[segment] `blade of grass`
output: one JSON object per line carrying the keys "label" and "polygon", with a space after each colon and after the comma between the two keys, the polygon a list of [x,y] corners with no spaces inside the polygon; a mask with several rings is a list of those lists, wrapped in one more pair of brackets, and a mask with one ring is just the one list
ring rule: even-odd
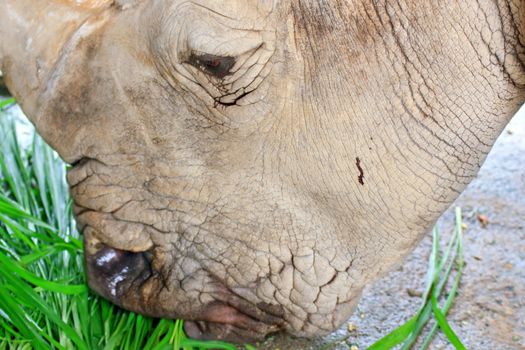
{"label": "blade of grass", "polygon": [[48,350],[50,346],[42,337],[39,332],[28,325],[28,319],[21,315],[25,314],[18,304],[13,299],[5,290],[0,289],[0,307],[9,317],[9,321],[17,324],[17,328],[21,333],[25,339],[31,339],[33,346],[37,349]]}
{"label": "blade of grass", "polygon": [[401,326],[392,331],[386,336],[382,338],[369,347],[368,350],[386,350],[391,349],[400,344],[414,331],[415,327],[418,317],[417,313],[414,317]]}
{"label": "blade of grass", "polygon": [[193,339],[187,338],[182,341],[181,344],[184,347],[191,347],[200,349],[205,350],[209,349],[218,350],[237,350],[236,346],[232,344],[220,341],[204,341]]}
{"label": "blade of grass", "polygon": [[7,216],[12,219],[21,219],[26,220],[38,227],[46,228],[51,230],[55,229],[52,226],[36,218],[28,213],[23,209],[19,207],[16,203],[6,197],[2,194],[0,194],[0,213]]}
{"label": "blade of grass", "polygon": [[0,268],[9,271],[14,272],[27,281],[39,287],[52,292],[67,294],[79,294],[87,292],[87,287],[84,285],[65,285],[58,283],[46,280],[35,275],[34,273],[30,272],[22,267],[17,263],[10,259],[4,254],[0,252]]}
{"label": "blade of grass", "polygon": [[445,315],[441,311],[438,305],[435,295],[432,295],[431,299],[433,312],[437,322],[451,343],[458,350],[466,350],[465,346],[462,343],[446,319]]}
{"label": "blade of grass", "polygon": [[34,251],[33,253],[23,256],[20,260],[20,264],[23,266],[29,265],[44,258],[60,253],[64,251],[76,251],[77,248],[73,245],[68,243],[57,243],[51,246],[46,246],[40,250]]}
{"label": "blade of grass", "polygon": [[0,101],[0,110],[3,109],[8,106],[16,103],[16,100],[13,98],[9,98]]}
{"label": "blade of grass", "polygon": [[[457,240],[457,245],[456,249],[457,259],[454,257],[451,261],[452,264],[456,260],[457,268],[457,272],[450,292],[446,299],[445,303],[441,311],[445,316],[446,316],[453,302],[458,290],[460,281],[462,276],[462,272],[464,263],[463,256],[463,236],[462,217],[462,213],[461,208],[455,208],[455,228],[454,235]],[[438,329],[439,325],[435,324],[425,339],[421,348],[422,350],[426,350],[429,346],[434,336]],[[451,273],[450,272],[451,268],[447,269],[447,274]],[[443,287],[444,283],[440,286]]]}
{"label": "blade of grass", "polygon": [[[11,274],[4,269],[0,269],[0,277],[7,282],[6,287],[11,288],[16,292],[19,303],[23,303],[31,308],[39,310],[42,314],[46,315],[48,319],[56,324],[75,342],[78,349],[87,350],[87,348],[84,343],[72,328],[63,322],[60,318],[40,296],[36,293],[25,283],[14,275]],[[0,292],[6,292],[1,287]],[[16,324],[17,328],[20,325]]]}

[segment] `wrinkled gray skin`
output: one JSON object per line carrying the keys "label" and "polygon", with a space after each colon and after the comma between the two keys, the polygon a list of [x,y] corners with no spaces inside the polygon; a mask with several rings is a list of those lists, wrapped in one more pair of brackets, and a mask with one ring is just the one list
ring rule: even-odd
{"label": "wrinkled gray skin", "polygon": [[259,337],[280,330],[307,337],[329,333],[341,325],[351,314],[364,287],[400,262],[476,174],[498,134],[525,100],[525,0],[394,0],[193,0],[0,0],[0,65],[10,89],[45,139],[74,167],[68,175],[78,223],[85,236],[87,269],[91,288],[122,307],[148,315],[185,319],[189,335],[238,340]]}

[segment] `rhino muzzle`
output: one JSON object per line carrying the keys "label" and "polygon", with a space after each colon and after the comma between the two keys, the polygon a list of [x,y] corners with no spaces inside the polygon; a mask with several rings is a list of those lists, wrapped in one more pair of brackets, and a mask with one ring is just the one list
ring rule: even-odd
{"label": "rhino muzzle", "polygon": [[151,251],[141,252],[132,252],[113,248],[95,239],[86,240],[86,248],[85,261],[88,283],[93,291],[115,304],[124,308],[154,317],[185,318],[185,331],[190,337],[200,339],[219,339],[237,342],[260,340],[267,335],[283,329],[282,311],[263,304],[255,306],[224,290],[217,291],[218,300],[200,305],[196,302],[190,311],[181,313],[175,309],[166,315],[166,310],[160,310],[152,305],[147,292],[147,285],[150,280],[162,280],[163,278],[159,272],[154,271],[152,264],[153,255]]}

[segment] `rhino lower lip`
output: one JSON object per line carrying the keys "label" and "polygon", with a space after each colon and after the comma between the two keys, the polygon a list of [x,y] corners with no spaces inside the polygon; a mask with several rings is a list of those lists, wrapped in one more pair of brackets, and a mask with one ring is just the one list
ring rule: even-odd
{"label": "rhino lower lip", "polygon": [[219,302],[215,302],[207,305],[202,316],[203,321],[186,321],[184,325],[186,333],[192,338],[208,340],[215,339],[221,339],[236,342],[258,340],[262,340],[267,334],[278,332],[282,327],[281,322],[273,323],[267,323],[241,311],[241,310],[230,305]]}
{"label": "rhino lower lip", "polygon": [[184,330],[189,337],[194,339],[209,340],[214,340],[218,339],[241,344],[247,342],[263,340],[268,334],[274,333],[280,330],[277,326],[262,325],[259,329],[249,330],[229,324],[205,322],[203,321],[184,321]]}

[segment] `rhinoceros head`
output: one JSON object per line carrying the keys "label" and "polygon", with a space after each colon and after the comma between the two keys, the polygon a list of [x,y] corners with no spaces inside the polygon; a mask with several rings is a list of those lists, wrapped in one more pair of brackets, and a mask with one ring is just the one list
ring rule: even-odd
{"label": "rhinoceros head", "polygon": [[259,337],[283,329],[301,337],[331,332],[350,316],[364,286],[400,262],[477,172],[497,135],[525,99],[523,1],[442,1],[423,3],[414,1],[270,0],[84,0],[5,0],[0,3],[0,64],[11,90],[45,139],[73,166],[68,175],[77,220],[85,240],[86,268],[91,289],[118,305],[147,315],[185,319],[189,335],[230,339]]}

